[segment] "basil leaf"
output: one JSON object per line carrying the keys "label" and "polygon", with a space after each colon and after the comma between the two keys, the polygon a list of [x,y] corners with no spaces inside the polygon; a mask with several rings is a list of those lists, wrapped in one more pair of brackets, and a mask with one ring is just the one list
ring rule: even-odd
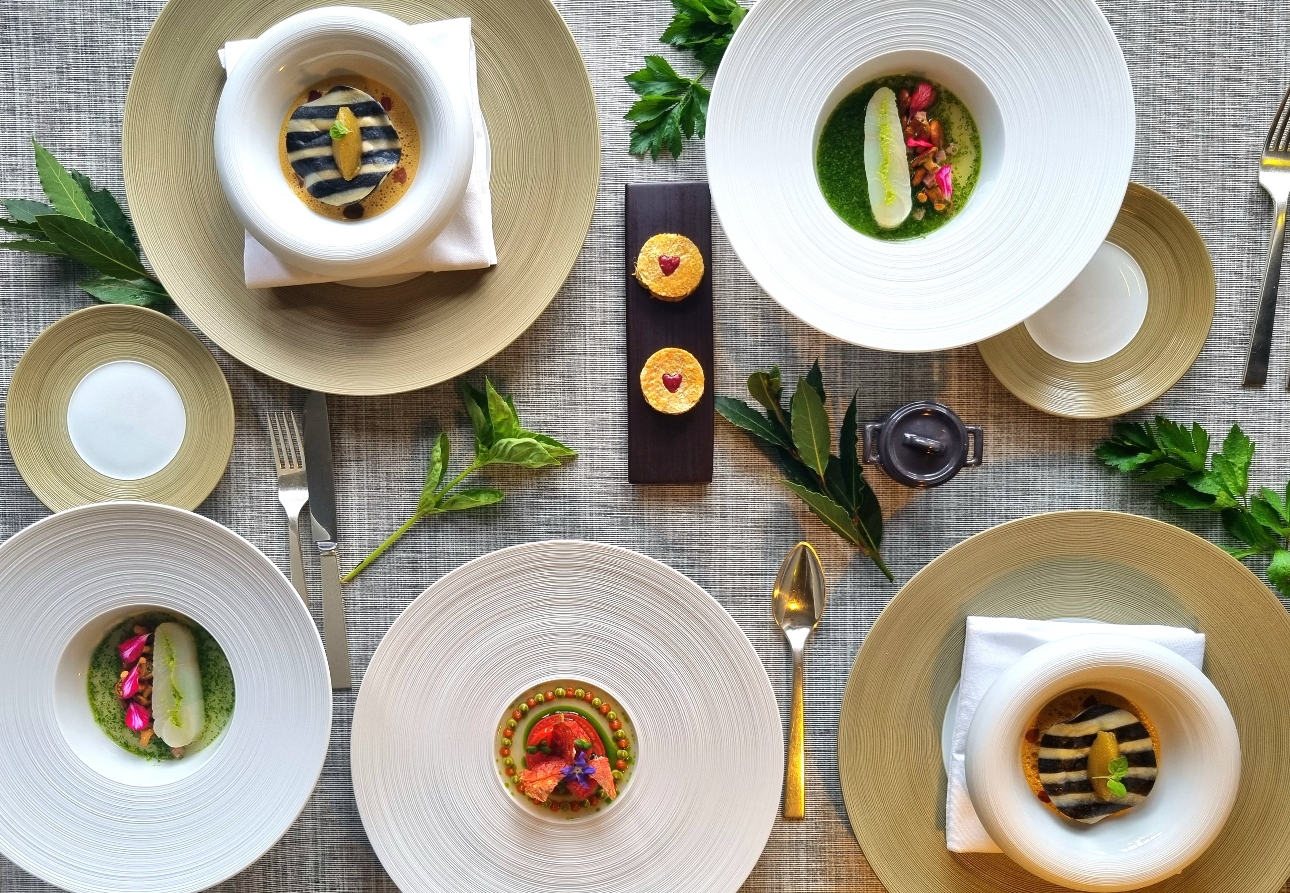
{"label": "basil leaf", "polygon": [[1106,781],[1108,791],[1116,798],[1121,798],[1127,795],[1127,790],[1124,784],[1120,781],[1112,778]]}
{"label": "basil leaf", "polygon": [[171,300],[163,286],[151,279],[121,279],[109,276],[100,276],[77,283],[79,287],[102,302],[156,308],[168,308]]}
{"label": "basil leaf", "polygon": [[438,500],[436,491],[442,482],[446,472],[450,454],[450,442],[446,432],[441,432],[438,436],[430,454],[426,478],[418,504],[418,513],[425,514],[431,512],[435,507]]}
{"label": "basil leaf", "polygon": [[147,279],[151,278],[132,249],[109,231],[83,220],[66,216],[43,216],[36,219],[49,239],[65,251],[70,257],[107,275],[122,279]]}
{"label": "basil leaf", "polygon": [[137,253],[139,248],[136,233],[118,200],[106,189],[95,190],[91,181],[83,174],[74,170],[69,173],[84,192],[96,214],[99,225],[113,233]]}
{"label": "basil leaf", "polygon": [[500,464],[511,464],[534,468],[561,464],[559,460],[551,455],[544,446],[535,440],[526,438],[507,438],[496,440],[478,460],[479,465]]}
{"label": "basil leaf", "polygon": [[458,379],[457,384],[459,395],[470,416],[474,433],[476,455],[480,457],[495,440],[486,397],[463,379]]}
{"label": "basil leaf", "polygon": [[96,226],[96,213],[88,197],[66,168],[46,149],[33,139],[36,169],[43,189],[56,211],[63,216]]}
{"label": "basil leaf", "polygon": [[1276,548],[1267,570],[1268,579],[1282,595],[1290,597],[1290,552],[1283,548]]}
{"label": "basil leaf", "polygon": [[504,497],[504,493],[500,490],[489,488],[476,488],[461,491],[441,501],[436,508],[436,512],[444,512],[459,511],[494,504],[501,501]]}
{"label": "basil leaf", "polygon": [[804,464],[822,476],[825,472],[830,453],[831,437],[828,417],[819,393],[807,378],[801,378],[792,399],[792,437],[794,445]]}
{"label": "basil leaf", "polygon": [[765,442],[788,449],[792,449],[792,444],[784,432],[760,413],[755,410],[744,401],[738,399],[719,396],[714,399],[715,410],[726,420]]}
{"label": "basil leaf", "polygon": [[23,199],[6,199],[1,202],[14,220],[21,223],[34,224],[37,216],[57,214],[58,212],[52,207],[41,202]]}
{"label": "basil leaf", "polygon": [[512,405],[497,392],[492,385],[490,380],[486,376],[485,381],[485,393],[490,421],[495,437],[499,439],[519,437],[521,430],[518,416]]}
{"label": "basil leaf", "polygon": [[551,456],[557,459],[577,457],[577,452],[550,436],[526,430],[521,430],[519,437],[535,440],[542,445]]}

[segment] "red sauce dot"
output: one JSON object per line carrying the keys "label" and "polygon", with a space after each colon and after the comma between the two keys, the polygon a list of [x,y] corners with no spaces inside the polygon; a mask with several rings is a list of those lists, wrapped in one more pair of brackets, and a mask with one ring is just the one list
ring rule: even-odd
{"label": "red sauce dot", "polygon": [[610,712],[610,705],[606,703],[601,705],[599,709],[602,714],[606,714]]}
{"label": "red sauce dot", "polygon": [[553,691],[548,691],[544,693],[545,699],[549,701],[554,700],[555,696]]}
{"label": "red sauce dot", "polygon": [[522,718],[523,714],[518,710],[512,711],[512,718],[518,721]]}
{"label": "red sauce dot", "polygon": [[310,90],[308,96],[308,101],[312,102],[313,101],[319,99],[323,95],[320,91],[316,90]]}
{"label": "red sauce dot", "polygon": [[616,768],[621,771],[627,769],[627,764],[625,760],[617,760],[615,764]]}
{"label": "red sauce dot", "polygon": [[618,731],[623,726],[620,720],[615,720],[610,723],[610,727],[612,731]]}
{"label": "red sauce dot", "polygon": [[584,699],[585,702],[590,703],[593,699],[593,692],[588,691],[585,696]]}
{"label": "red sauce dot", "polygon": [[401,184],[407,182],[407,173],[406,169],[402,167],[397,167],[391,175],[392,180],[397,183]]}
{"label": "red sauce dot", "polygon": [[560,811],[560,804],[554,801],[550,803],[550,809],[553,811]]}
{"label": "red sauce dot", "polygon": [[1037,796],[1040,801],[1046,803],[1050,803],[1051,799],[1049,795],[1044,791],[1040,791]]}
{"label": "red sauce dot", "polygon": [[528,706],[531,708],[535,707],[537,702],[535,698],[529,698],[527,701]]}
{"label": "red sauce dot", "polygon": [[500,755],[504,757],[510,756],[511,751],[509,747],[502,747],[500,750]]}
{"label": "red sauce dot", "polygon": [[505,772],[506,776],[511,776],[515,774],[515,770],[514,767],[506,767]]}
{"label": "red sauce dot", "polygon": [[679,373],[666,373],[662,375],[662,382],[664,386],[669,392],[674,393],[679,389],[682,383],[682,375]]}
{"label": "red sauce dot", "polygon": [[671,276],[678,268],[681,262],[681,258],[676,256],[666,255],[659,255],[658,262],[661,270],[665,276]]}
{"label": "red sauce dot", "polygon": [[388,112],[392,109],[393,102],[391,97],[387,95],[382,95],[380,99],[380,103],[384,110]]}
{"label": "red sauce dot", "polygon": [[583,804],[580,802],[574,802],[571,806],[572,811],[580,811]]}

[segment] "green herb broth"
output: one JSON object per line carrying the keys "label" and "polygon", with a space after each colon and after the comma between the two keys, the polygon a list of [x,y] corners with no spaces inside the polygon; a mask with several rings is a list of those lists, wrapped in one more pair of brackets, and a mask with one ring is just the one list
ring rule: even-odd
{"label": "green herb broth", "polygon": [[[912,76],[885,76],[867,82],[842,100],[830,115],[820,135],[816,156],[816,170],[821,191],[833,211],[852,228],[866,235],[883,240],[905,240],[924,236],[943,226],[965,207],[980,176],[981,148],[979,132],[970,111],[953,93],[935,82]],[[947,215],[915,201],[914,208],[924,207],[928,210],[921,221],[912,214],[896,228],[884,229],[877,225],[870,204],[864,160],[864,122],[867,104],[877,90],[885,86],[896,92],[906,88],[912,94],[919,84],[931,83],[937,98],[927,110],[929,117],[940,120],[945,130],[946,145],[956,144],[959,151],[948,159],[953,166],[953,200]]]}
{"label": "green herb broth", "polygon": [[111,740],[128,752],[147,759],[158,760],[176,760],[168,745],[155,735],[147,747],[140,747],[139,734],[125,726],[125,704],[114,691],[123,669],[117,647],[133,634],[132,627],[138,623],[153,628],[164,622],[176,622],[191,630],[195,639],[202,682],[204,709],[204,728],[201,736],[185,748],[186,756],[198,751],[215,740],[228,724],[235,706],[235,689],[233,673],[224,652],[214,638],[200,626],[182,617],[162,612],[147,612],[129,617],[110,631],[91,654],[87,682],[89,703],[95,720]]}

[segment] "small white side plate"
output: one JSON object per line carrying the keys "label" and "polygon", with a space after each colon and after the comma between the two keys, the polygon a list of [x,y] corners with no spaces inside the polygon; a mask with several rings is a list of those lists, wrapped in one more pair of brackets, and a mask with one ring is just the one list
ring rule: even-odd
{"label": "small white side plate", "polygon": [[186,429],[186,414],[182,399],[174,384],[162,373],[149,365],[135,361],[116,361],[95,368],[84,377],[73,392],[67,411],[67,430],[77,453],[94,470],[108,477],[120,480],[138,480],[160,472],[175,458],[183,442]]}
{"label": "small white side plate", "polygon": [[1025,321],[1026,328],[1040,348],[1058,359],[1076,363],[1091,363],[1108,358],[1126,347],[1138,333],[1145,319],[1148,305],[1147,283],[1141,268],[1132,255],[1114,243],[1104,240],[1089,263],[1070,285],[1049,304]]}

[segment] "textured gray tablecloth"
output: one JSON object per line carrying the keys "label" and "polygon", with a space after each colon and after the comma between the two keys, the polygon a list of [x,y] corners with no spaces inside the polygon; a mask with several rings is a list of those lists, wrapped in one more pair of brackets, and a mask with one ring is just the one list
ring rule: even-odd
{"label": "textured gray tablecloth", "polygon": [[[715,480],[710,486],[642,490],[627,483],[621,227],[623,182],[704,177],[702,146],[688,147],[680,163],[629,158],[623,115],[633,97],[620,79],[652,51],[671,10],[666,0],[556,0],[592,69],[604,145],[601,188],[593,226],[572,277],[535,326],[482,369],[515,395],[526,421],[575,445],[582,455],[570,468],[501,475],[509,495],[502,506],[422,526],[348,590],[352,660],[358,678],[383,634],[410,600],[450,569],[499,547],[543,538],[592,538],[643,551],[688,575],[731,611],[758,650],[783,703],[787,702],[789,659],[769,616],[768,595],[778,562],[804,536],[819,544],[831,592],[827,619],[814,640],[808,691],[809,821],[778,825],[745,889],[759,891],[880,890],[847,824],[836,771],[836,722],[846,674],[868,627],[897,589],[787,497],[761,454],[723,422],[718,425]],[[1258,440],[1254,480],[1283,482],[1290,471],[1290,443],[1283,431],[1290,400],[1279,387],[1249,393],[1239,390],[1240,370],[1264,258],[1271,206],[1254,182],[1258,151],[1281,90],[1290,82],[1290,3],[1256,0],[1102,0],[1130,67],[1139,113],[1133,178],[1165,193],[1192,217],[1211,249],[1219,284],[1215,326],[1197,365],[1152,408],[1222,429],[1236,419]],[[973,348],[932,355],[887,355],[844,345],[802,326],[757,288],[718,231],[715,241],[718,391],[741,395],[746,372],[780,362],[793,375],[819,356],[832,394],[859,389],[862,415],[875,419],[906,400],[937,396],[987,431],[987,463],[936,491],[914,494],[870,473],[889,516],[884,552],[901,583],[948,547],[999,522],[1056,508],[1110,508],[1157,516],[1215,536],[1216,528],[1161,507],[1093,464],[1089,452],[1107,426],[1052,419],[1021,404],[993,380]],[[118,128],[131,66],[161,2],[129,0],[2,0],[0,18],[0,194],[39,197],[28,141],[33,132],[61,158],[121,194]],[[351,565],[413,510],[431,434],[446,427],[464,448],[466,424],[450,385],[399,397],[332,400],[344,565]],[[353,696],[336,696],[334,741],[318,789],[298,821],[263,859],[218,889],[232,891],[393,891],[363,832],[349,782],[348,742]],[[241,365],[212,346],[232,386],[239,424],[233,460],[221,484],[199,510],[250,539],[285,569],[286,538],[261,422],[264,411],[299,405],[303,395]],[[0,385],[5,386],[23,350],[51,321],[91,302],[53,260],[0,255]],[[0,447],[0,537],[48,514],[22,483],[5,445]],[[6,892],[51,889],[0,859],[0,889]],[[1281,381],[1290,363],[1290,332],[1282,325],[1273,355],[1273,381]]]}

